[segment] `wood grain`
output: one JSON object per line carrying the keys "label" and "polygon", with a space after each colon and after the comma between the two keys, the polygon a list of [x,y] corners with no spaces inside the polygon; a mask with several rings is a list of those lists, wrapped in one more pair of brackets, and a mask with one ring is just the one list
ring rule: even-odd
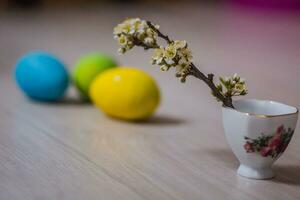
{"label": "wood grain", "polygon": [[[117,57],[115,43],[112,39],[111,28],[124,17],[132,14],[146,18],[159,24],[172,38],[187,39],[194,53],[195,63],[203,63],[203,71],[224,74],[238,73],[245,76],[249,84],[249,98],[272,99],[300,107],[299,78],[300,70],[299,21],[295,20],[295,16],[273,16],[262,18],[249,12],[235,14],[229,10],[212,7],[158,7],[155,12],[143,7],[135,6],[125,9],[121,5],[108,6],[104,9],[99,7],[65,11],[13,12],[2,13],[0,17],[1,28],[0,37],[1,48],[0,55],[0,200],[19,199],[71,199],[120,199],[124,200],[145,199],[167,200],[172,199],[222,199],[295,200],[300,198],[300,148],[299,125],[287,151],[275,164],[276,178],[268,181],[249,180],[236,175],[238,163],[227,144],[224,135],[221,122],[220,107],[208,94],[208,90],[204,84],[194,79],[189,79],[186,84],[181,84],[171,73],[161,73],[158,68],[148,64],[149,54],[137,49],[121,57]],[[118,58],[120,63],[140,67],[154,76],[161,87],[163,101],[157,113],[148,121],[141,123],[129,123],[108,118],[91,105],[82,103],[78,100],[73,87],[62,102],[51,104],[30,101],[22,95],[15,85],[11,72],[17,57],[32,49],[44,49],[55,53],[69,65],[70,71],[75,61],[81,54],[98,50],[113,54]],[[192,8],[196,12],[189,12]]]}

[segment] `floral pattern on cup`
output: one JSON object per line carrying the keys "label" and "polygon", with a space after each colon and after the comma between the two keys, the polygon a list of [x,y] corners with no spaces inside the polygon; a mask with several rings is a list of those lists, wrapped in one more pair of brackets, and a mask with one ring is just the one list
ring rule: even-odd
{"label": "floral pattern on cup", "polygon": [[270,156],[271,157],[275,159],[276,158],[281,154],[284,152],[290,141],[293,135],[294,131],[290,128],[286,129],[282,124],[281,126],[277,128],[276,133],[273,135],[265,135],[263,132],[258,138],[254,139],[245,136],[244,138],[246,141],[245,145],[244,143],[244,148],[247,153],[259,153],[261,156],[266,157]]}

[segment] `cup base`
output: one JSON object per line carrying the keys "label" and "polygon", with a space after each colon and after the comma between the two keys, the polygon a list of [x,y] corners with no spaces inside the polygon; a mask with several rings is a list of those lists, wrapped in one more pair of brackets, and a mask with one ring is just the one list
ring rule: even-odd
{"label": "cup base", "polygon": [[252,179],[270,179],[274,177],[275,175],[272,169],[270,168],[257,169],[251,168],[245,165],[240,165],[237,171],[237,173],[241,176]]}

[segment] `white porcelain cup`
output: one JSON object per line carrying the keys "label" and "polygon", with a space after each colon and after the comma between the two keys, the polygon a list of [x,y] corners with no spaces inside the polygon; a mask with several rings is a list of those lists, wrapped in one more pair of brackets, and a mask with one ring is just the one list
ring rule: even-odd
{"label": "white porcelain cup", "polygon": [[224,107],[222,108],[223,118],[223,124],[227,140],[232,150],[240,162],[240,165],[237,172],[240,175],[248,178],[259,179],[266,179],[274,177],[274,174],[271,168],[271,166],[282,154],[288,145],[293,135],[297,123],[298,113],[298,109],[294,107],[277,102],[264,100],[248,99],[250,100],[238,100],[233,102],[235,109]]}

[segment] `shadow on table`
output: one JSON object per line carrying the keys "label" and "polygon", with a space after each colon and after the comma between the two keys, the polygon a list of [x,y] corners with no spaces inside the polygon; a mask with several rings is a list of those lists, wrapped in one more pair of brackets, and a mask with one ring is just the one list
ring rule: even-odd
{"label": "shadow on table", "polygon": [[58,106],[83,106],[92,105],[92,103],[88,100],[80,98],[72,97],[65,97],[65,98],[55,101],[42,101],[30,98],[29,97],[29,101],[33,103],[49,105]]}
{"label": "shadow on table", "polygon": [[116,121],[117,122],[129,124],[137,126],[175,126],[182,125],[188,123],[188,121],[184,119],[173,116],[165,115],[154,115],[147,119],[143,120],[131,120],[133,121],[124,120],[117,118],[116,118],[109,116],[108,117]]}
{"label": "shadow on table", "polygon": [[188,123],[188,121],[184,119],[175,116],[163,115],[155,115],[149,118],[149,119],[137,122],[138,123],[144,125],[180,125]]}
{"label": "shadow on table", "polygon": [[63,105],[92,105],[92,104],[89,100],[80,98],[69,97],[65,97],[67,98],[64,98],[56,102],[57,103]]}
{"label": "shadow on table", "polygon": [[274,182],[282,183],[287,184],[296,185],[300,185],[300,165],[278,165],[278,167],[275,163],[274,168],[274,170],[276,174],[275,178],[271,180]]}
{"label": "shadow on table", "polygon": [[[273,182],[285,184],[296,185],[300,185],[300,165],[276,165],[276,162],[273,167],[276,176],[272,179],[268,180]],[[225,166],[235,170],[239,167],[239,162],[230,149],[208,149],[204,151],[209,154],[211,156],[223,162]]]}

